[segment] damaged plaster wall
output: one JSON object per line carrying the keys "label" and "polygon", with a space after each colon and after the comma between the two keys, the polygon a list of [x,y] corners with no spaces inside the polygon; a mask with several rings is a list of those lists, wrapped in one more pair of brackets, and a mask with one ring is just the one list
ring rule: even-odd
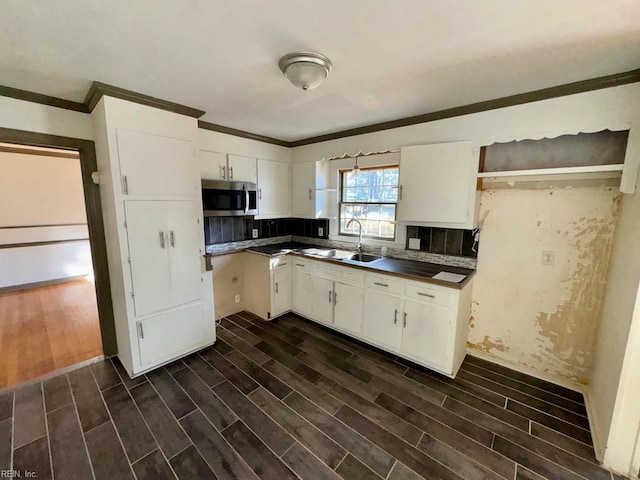
{"label": "damaged plaster wall", "polygon": [[[482,191],[481,214],[490,211],[482,230],[477,270],[474,286],[468,346],[500,360],[551,376],[584,383],[590,378],[607,277],[607,272],[614,235],[620,193],[616,187],[533,190],[498,189]],[[543,251],[553,251],[556,259],[553,266],[542,266]]]}

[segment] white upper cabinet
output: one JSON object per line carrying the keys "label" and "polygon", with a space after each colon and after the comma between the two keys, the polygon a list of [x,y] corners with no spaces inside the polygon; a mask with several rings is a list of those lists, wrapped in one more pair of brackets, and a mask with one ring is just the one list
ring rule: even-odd
{"label": "white upper cabinet", "polygon": [[415,223],[446,227],[472,229],[477,225],[478,203],[476,192],[477,175],[479,163],[479,150],[470,142],[451,143],[404,147],[401,149],[400,172],[400,191],[397,215],[397,220],[406,223]]}
{"label": "white upper cabinet", "polygon": [[292,184],[291,188],[292,210],[292,216],[306,218],[315,218],[316,214],[316,162],[306,162],[304,163],[296,163],[292,165]]}
{"label": "white upper cabinet", "polygon": [[258,159],[258,213],[259,217],[265,218],[285,217],[290,215],[290,165],[286,163],[282,162]]}
{"label": "white upper cabinet", "polygon": [[238,181],[257,183],[257,170],[255,158],[204,150],[199,150],[198,155],[200,166],[201,178],[211,180]]}
{"label": "white upper cabinet", "polygon": [[197,181],[197,166],[192,141],[120,129],[117,129],[117,135],[118,156],[121,176],[122,194],[132,196],[173,196],[192,197],[197,195],[200,187]]}
{"label": "white upper cabinet", "polygon": [[228,176],[227,180],[234,181],[240,181],[253,183],[257,183],[257,172],[256,159],[254,158],[229,154],[228,157]]}

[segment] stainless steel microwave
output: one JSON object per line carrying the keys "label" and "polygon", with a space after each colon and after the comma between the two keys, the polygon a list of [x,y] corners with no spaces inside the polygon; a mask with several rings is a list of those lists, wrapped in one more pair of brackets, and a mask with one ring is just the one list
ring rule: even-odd
{"label": "stainless steel microwave", "polygon": [[253,183],[215,180],[202,180],[202,190],[203,214],[205,217],[220,216],[232,216],[257,215],[257,185]]}

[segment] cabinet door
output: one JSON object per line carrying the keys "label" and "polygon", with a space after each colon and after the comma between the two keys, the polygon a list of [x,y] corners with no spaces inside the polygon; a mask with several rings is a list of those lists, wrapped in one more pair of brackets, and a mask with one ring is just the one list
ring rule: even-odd
{"label": "cabinet door", "polygon": [[333,282],[334,281],[318,277],[312,277],[311,281],[312,285],[312,317],[321,322],[330,324],[333,323]]}
{"label": "cabinet door", "polygon": [[137,322],[140,362],[143,369],[149,368],[174,358],[197,348],[213,342],[215,338],[211,334],[214,330],[207,327],[202,302],[194,305],[190,305],[185,308],[174,310]]}
{"label": "cabinet door", "polygon": [[273,317],[291,309],[291,298],[290,294],[291,288],[291,272],[287,265],[287,268],[277,269],[274,273],[274,281],[273,285],[274,291],[273,310],[272,315]]}
{"label": "cabinet door", "polygon": [[288,164],[280,162],[258,159],[258,214],[261,216],[277,216],[289,214],[290,169]]}
{"label": "cabinet door", "polygon": [[223,153],[203,150],[198,150],[198,159],[200,168],[201,179],[218,180],[227,180],[227,155]]}
{"label": "cabinet door", "polygon": [[169,244],[167,233],[167,202],[161,201],[124,201],[129,252],[129,260],[133,287],[135,312],[136,316],[142,316],[168,308],[172,305],[171,278],[169,256],[168,252]]}
{"label": "cabinet door", "polygon": [[172,305],[179,305],[198,300],[202,298],[201,268],[201,244],[202,230],[198,218],[197,203],[190,201],[167,202],[167,220],[168,250],[170,258],[171,274],[171,297]]}
{"label": "cabinet door", "polygon": [[473,214],[470,210],[471,196],[475,196],[475,184],[479,158],[470,142],[457,142],[452,143],[405,147],[401,148],[400,175],[401,196],[398,203],[397,220],[402,221],[465,224]]}
{"label": "cabinet door", "polygon": [[311,315],[312,311],[312,286],[310,273],[298,270],[294,268],[292,275],[292,286],[291,290],[292,294],[292,309],[296,312],[303,315]]}
{"label": "cabinet door", "polygon": [[291,187],[292,207],[292,215],[307,218],[315,218],[315,201],[316,167],[315,162],[307,162],[303,163],[297,163],[292,165],[292,183]]}
{"label": "cabinet door", "polygon": [[402,352],[409,356],[433,365],[444,367],[450,362],[452,339],[452,309],[409,300],[405,300],[403,321],[404,325],[402,341]]}
{"label": "cabinet door", "polygon": [[359,335],[362,333],[363,313],[363,289],[355,286],[335,282],[334,287],[334,324],[339,327]]}
{"label": "cabinet door", "polygon": [[254,158],[228,154],[228,156],[229,180],[257,183],[257,174],[256,159]]}
{"label": "cabinet door", "polygon": [[152,196],[197,196],[199,189],[199,177],[192,142],[185,140],[117,129],[118,154],[122,181],[122,193],[131,195]]}
{"label": "cabinet door", "polygon": [[363,335],[377,344],[398,352],[401,350],[403,323],[402,300],[398,297],[386,294],[376,290],[369,289],[365,289],[364,300],[364,312]]}

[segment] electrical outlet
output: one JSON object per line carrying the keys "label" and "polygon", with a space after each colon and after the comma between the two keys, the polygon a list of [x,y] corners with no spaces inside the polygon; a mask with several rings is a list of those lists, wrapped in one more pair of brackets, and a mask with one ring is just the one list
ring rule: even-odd
{"label": "electrical outlet", "polygon": [[252,229],[252,238],[254,239],[258,238],[259,232],[258,234],[258,229]]}
{"label": "electrical outlet", "polygon": [[323,237],[324,233],[324,228],[322,227],[318,227],[318,235],[319,237]]}
{"label": "electrical outlet", "polygon": [[420,243],[421,243],[419,238],[410,238],[409,241],[409,249],[418,250],[420,249]]}
{"label": "electrical outlet", "polygon": [[235,301],[236,305],[238,303],[240,303],[240,295],[238,294],[236,295],[235,296]]}
{"label": "electrical outlet", "polygon": [[553,266],[555,263],[555,251],[543,251],[542,254],[542,262],[541,260],[542,265],[549,266]]}

